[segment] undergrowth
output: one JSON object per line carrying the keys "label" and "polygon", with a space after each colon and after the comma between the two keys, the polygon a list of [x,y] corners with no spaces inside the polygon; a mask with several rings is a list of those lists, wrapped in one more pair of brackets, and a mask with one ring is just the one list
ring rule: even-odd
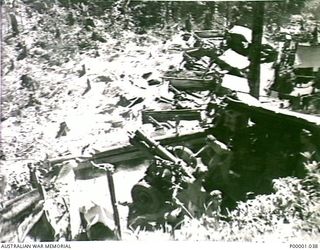
{"label": "undergrowth", "polygon": [[[173,231],[170,227],[165,227],[163,231],[172,240],[182,240],[204,241],[206,240],[224,242],[240,241],[247,242],[268,242],[272,241],[283,242],[302,240],[308,240],[315,241],[320,239],[320,202],[319,198],[320,184],[320,174],[319,170],[320,164],[314,162],[306,166],[308,172],[305,178],[301,179],[294,177],[290,177],[275,179],[273,182],[274,193],[266,195],[259,195],[252,199],[242,202],[238,202],[237,207],[226,216],[224,216],[218,213],[212,216],[204,215],[199,219],[185,217],[182,224],[181,229]],[[137,238],[141,240],[150,237],[147,232],[139,232]],[[155,234],[161,234],[160,231]]]}

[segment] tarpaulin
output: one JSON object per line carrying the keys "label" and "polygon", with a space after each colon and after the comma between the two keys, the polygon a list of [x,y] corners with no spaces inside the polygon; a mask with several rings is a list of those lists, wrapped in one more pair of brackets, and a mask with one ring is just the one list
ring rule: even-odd
{"label": "tarpaulin", "polygon": [[246,78],[236,76],[228,74],[225,74],[222,81],[221,86],[232,90],[242,92],[249,93],[249,86],[248,82]]}
{"label": "tarpaulin", "polygon": [[250,62],[247,57],[243,56],[231,49],[229,49],[227,50],[218,58],[222,60],[233,67],[240,69],[243,69],[249,66]]}
{"label": "tarpaulin", "polygon": [[[251,43],[252,39],[252,30],[249,28],[242,26],[236,25],[232,27],[228,32],[232,34],[239,34],[243,36],[246,40],[247,42]],[[262,44],[267,43],[266,39],[263,36],[262,40]]]}
{"label": "tarpaulin", "polygon": [[296,53],[296,56],[294,66],[296,68],[320,68],[320,45],[307,46],[305,45],[298,45]]}

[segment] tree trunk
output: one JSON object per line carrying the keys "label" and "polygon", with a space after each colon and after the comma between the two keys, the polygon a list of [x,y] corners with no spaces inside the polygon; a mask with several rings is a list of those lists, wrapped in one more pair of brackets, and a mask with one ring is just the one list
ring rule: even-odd
{"label": "tree trunk", "polygon": [[255,97],[259,99],[260,85],[260,63],[261,59],[262,39],[263,33],[264,11],[264,2],[253,2],[253,9],[252,32],[252,41],[250,47],[249,56],[250,62],[248,79],[250,88],[250,94]]}

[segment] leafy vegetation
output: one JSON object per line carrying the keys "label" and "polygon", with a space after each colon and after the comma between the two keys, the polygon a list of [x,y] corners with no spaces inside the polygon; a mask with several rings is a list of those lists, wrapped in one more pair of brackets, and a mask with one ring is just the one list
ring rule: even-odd
{"label": "leafy vegetation", "polygon": [[[320,198],[319,194],[320,190],[320,167],[319,163],[314,162],[306,166],[308,173],[305,178],[301,179],[290,177],[275,179],[273,187],[275,192],[267,195],[259,195],[244,202],[239,202],[236,208],[225,216],[218,213],[209,215],[205,214],[199,219],[185,217],[180,230],[174,230],[168,226],[164,228],[168,239],[177,240],[186,240],[201,241],[205,240],[230,242],[233,241],[267,242],[271,240],[273,241],[284,242],[296,240],[307,240],[314,241],[318,240],[320,231],[320,223],[319,219],[320,211]],[[138,238],[142,239],[150,237],[147,232],[139,232]],[[160,230],[155,233],[161,235]],[[163,234],[161,238],[166,238]]]}

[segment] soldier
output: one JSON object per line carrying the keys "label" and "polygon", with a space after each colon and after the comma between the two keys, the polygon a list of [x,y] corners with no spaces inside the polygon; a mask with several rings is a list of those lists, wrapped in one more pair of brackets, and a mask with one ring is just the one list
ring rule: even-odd
{"label": "soldier", "polygon": [[314,45],[318,45],[318,26],[316,25],[312,32],[312,44]]}
{"label": "soldier", "polygon": [[210,195],[208,201],[206,205],[207,214],[208,214],[214,217],[222,215],[221,214],[222,194],[223,193],[219,190],[214,190],[210,192]]}

